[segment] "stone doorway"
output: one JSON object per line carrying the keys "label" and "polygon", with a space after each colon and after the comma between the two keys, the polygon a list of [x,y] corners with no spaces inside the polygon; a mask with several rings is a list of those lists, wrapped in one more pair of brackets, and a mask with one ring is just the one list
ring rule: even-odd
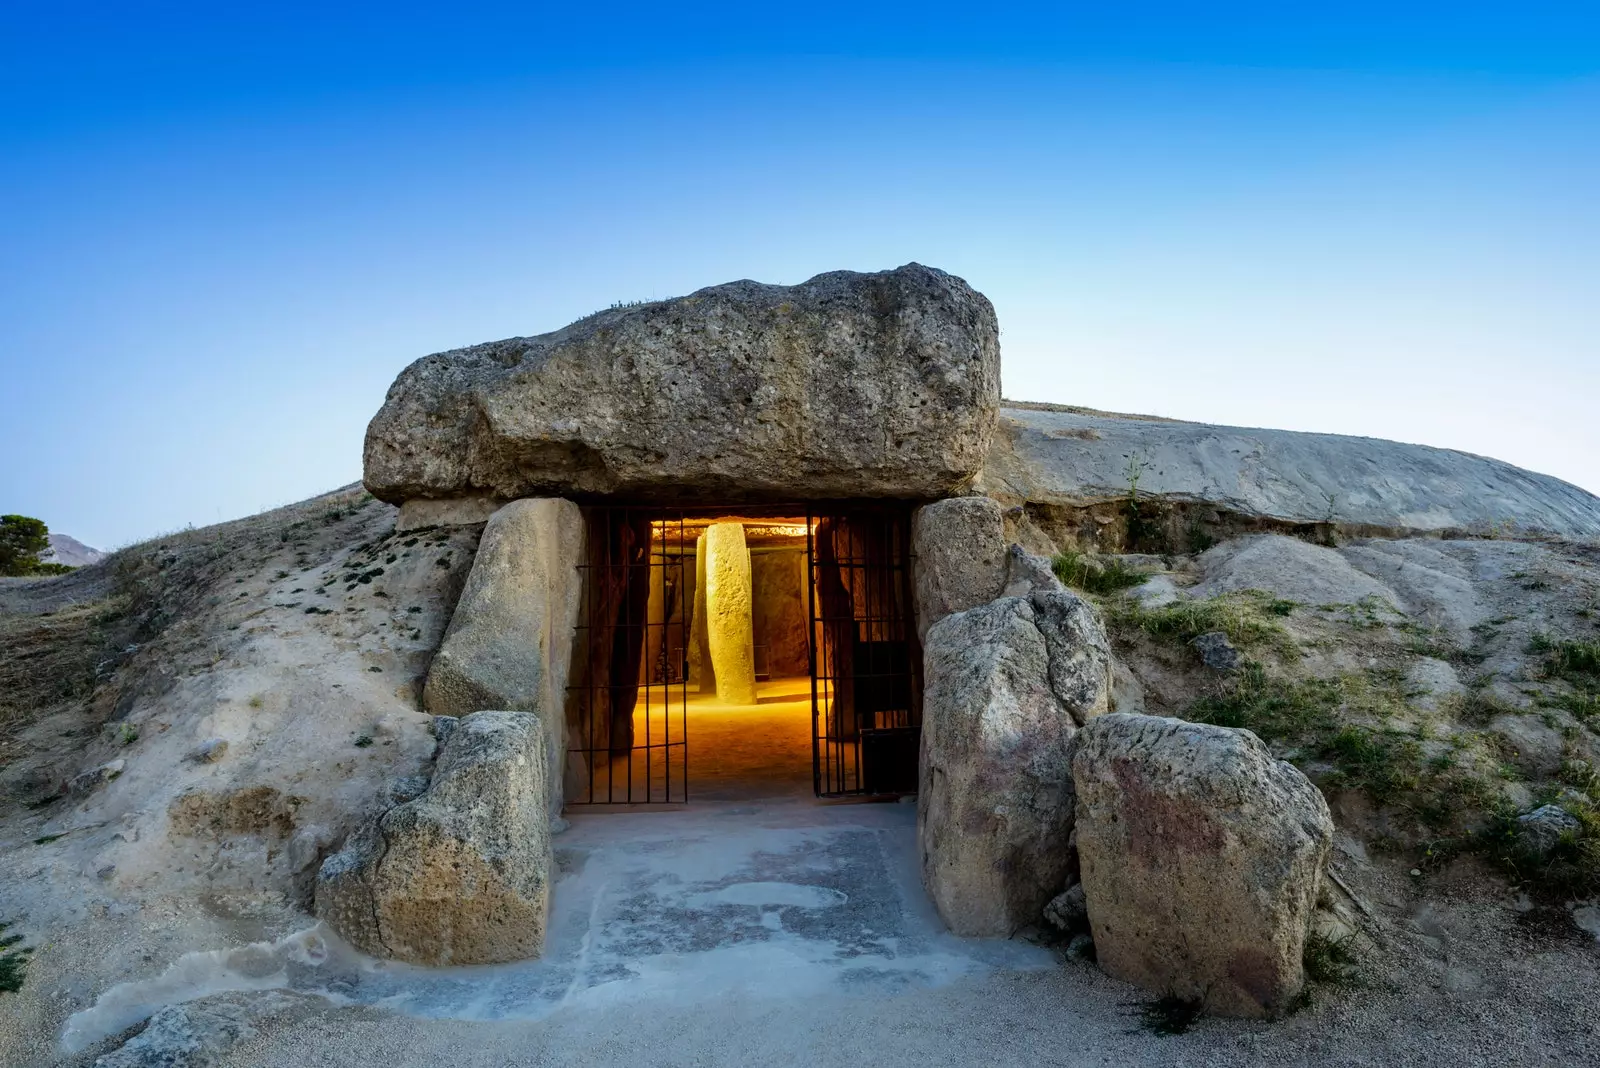
{"label": "stone doorway", "polygon": [[920,711],[919,654],[911,618],[908,508],[874,502],[869,505],[724,507],[594,506],[584,509],[588,546],[567,705],[566,799],[570,805],[654,804],[783,796],[885,794],[914,791]]}

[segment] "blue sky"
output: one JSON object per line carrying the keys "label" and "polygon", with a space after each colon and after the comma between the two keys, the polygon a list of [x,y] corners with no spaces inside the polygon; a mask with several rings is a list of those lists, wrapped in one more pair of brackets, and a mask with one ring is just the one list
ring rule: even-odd
{"label": "blue sky", "polygon": [[916,259],[965,276],[998,307],[1008,396],[1218,422],[1373,435],[1485,453],[1600,489],[1600,17],[1579,4],[1339,4],[1312,15],[1283,4],[913,5],[321,5],[69,4],[0,0],[0,448],[0,512],[24,512],[100,547],[248,513],[358,479],[362,431],[397,371],[417,356],[466,343],[545,331],[618,300],[668,296],[740,277],[792,283],[829,268],[882,269]]}

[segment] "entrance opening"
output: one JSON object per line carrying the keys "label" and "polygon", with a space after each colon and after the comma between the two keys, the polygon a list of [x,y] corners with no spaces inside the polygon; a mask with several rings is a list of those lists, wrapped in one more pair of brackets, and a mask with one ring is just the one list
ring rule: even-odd
{"label": "entrance opening", "polygon": [[908,511],[902,504],[850,504],[833,507],[590,507],[582,605],[568,699],[567,797],[570,804],[653,803],[814,793],[820,797],[914,791],[920,718],[919,654],[911,621]]}

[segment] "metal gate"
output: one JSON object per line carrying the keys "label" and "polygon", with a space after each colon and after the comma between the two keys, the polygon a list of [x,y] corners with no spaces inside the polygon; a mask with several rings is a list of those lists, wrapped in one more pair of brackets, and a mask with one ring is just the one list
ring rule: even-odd
{"label": "metal gate", "polygon": [[913,624],[910,558],[909,508],[890,504],[847,505],[807,514],[811,601],[813,752],[815,790],[819,797],[905,793],[916,791],[921,715],[920,649]]}
{"label": "metal gate", "polygon": [[[680,600],[693,581],[693,538],[686,570],[684,556],[685,516],[650,507],[585,507],[587,550],[581,576],[583,595],[568,686],[569,780],[577,779],[568,804],[684,803],[688,800],[687,677],[679,654],[687,645],[688,630]],[[664,610],[653,620],[650,609],[653,585]]]}
{"label": "metal gate", "polygon": [[887,502],[831,505],[706,506],[682,507],[599,505],[585,508],[588,547],[581,574],[583,594],[568,686],[568,804],[684,803],[689,799],[689,648],[696,579],[696,538],[707,521],[720,518],[805,520],[809,668],[811,677],[812,757],[815,791],[820,797],[915,792],[921,705],[920,654],[912,621],[908,506]]}

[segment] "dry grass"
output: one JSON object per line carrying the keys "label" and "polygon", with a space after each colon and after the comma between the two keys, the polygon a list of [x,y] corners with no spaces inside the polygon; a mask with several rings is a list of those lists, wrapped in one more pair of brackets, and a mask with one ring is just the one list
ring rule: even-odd
{"label": "dry grass", "polygon": [[126,603],[121,597],[68,607],[44,616],[0,617],[0,646],[6,653],[0,660],[0,766],[13,756],[18,732],[61,705],[84,700],[93,692],[98,668],[114,655]]}

